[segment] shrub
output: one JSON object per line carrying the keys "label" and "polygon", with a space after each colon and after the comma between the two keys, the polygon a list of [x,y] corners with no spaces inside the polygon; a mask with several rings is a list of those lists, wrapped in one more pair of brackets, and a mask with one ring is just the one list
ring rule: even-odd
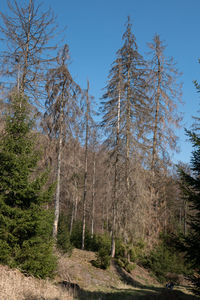
{"label": "shrub", "polygon": [[127,258],[123,257],[124,258],[119,258],[117,259],[117,263],[120,267],[125,269],[127,272],[131,273],[131,271],[135,269],[136,265],[137,264],[131,263],[129,262]]}
{"label": "shrub", "polygon": [[61,213],[59,220],[58,226],[57,243],[58,248],[64,252],[65,253],[71,254],[73,247],[70,241],[70,236],[68,228],[68,221],[66,216],[62,214]]}
{"label": "shrub", "polygon": [[190,269],[188,265],[185,263],[183,254],[179,252],[172,246],[170,246],[170,239],[166,239],[166,237],[161,237],[160,243],[158,244],[150,254],[143,259],[143,265],[146,267],[150,268],[153,273],[158,279],[161,283],[167,280],[167,274],[169,273],[182,274],[186,274],[190,273]]}
{"label": "shrub", "polygon": [[94,235],[94,236],[90,241],[90,245],[89,250],[97,252],[98,251],[102,248],[106,249],[107,252],[110,253],[111,245],[111,241],[110,236],[106,233],[102,235]]}
{"label": "shrub", "polygon": [[[79,249],[81,249],[82,245],[82,222],[78,221],[74,223],[73,229],[70,237],[70,241],[73,246]],[[91,235],[86,226],[85,235],[85,250],[91,250],[91,246],[92,240]]]}
{"label": "shrub", "polygon": [[105,269],[107,269],[110,265],[111,257],[108,253],[107,249],[103,248],[102,248],[98,251],[97,255],[97,259],[92,261],[92,265],[98,268]]}

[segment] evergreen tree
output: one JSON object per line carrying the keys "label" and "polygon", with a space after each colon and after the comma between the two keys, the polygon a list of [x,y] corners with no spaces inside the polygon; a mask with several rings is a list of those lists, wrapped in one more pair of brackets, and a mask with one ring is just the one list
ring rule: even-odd
{"label": "evergreen tree", "polygon": [[48,178],[46,172],[40,175],[36,175],[39,154],[34,151],[36,141],[32,132],[33,126],[33,122],[30,118],[30,110],[27,99],[18,95],[11,97],[10,110],[7,117],[6,124],[5,133],[0,145],[0,176],[1,180],[0,189],[0,263],[6,264],[12,267],[17,267],[29,274],[43,278],[47,276],[52,276],[55,266],[55,258],[52,253],[53,247],[52,233],[53,215],[51,211],[44,206],[51,200],[52,192],[52,188],[44,188]]}
{"label": "evergreen tree", "polygon": [[199,135],[194,132],[187,131],[188,136],[189,136],[195,150],[194,150],[192,154],[191,165],[191,175],[185,173],[183,169],[180,169],[181,181],[181,187],[184,195],[184,199],[187,199],[190,205],[190,219],[189,223],[190,227],[189,233],[184,237],[183,245],[183,249],[186,253],[186,257],[189,262],[195,270],[195,274],[191,278],[194,285],[194,292],[200,295],[200,254],[199,256],[200,250],[200,139]]}

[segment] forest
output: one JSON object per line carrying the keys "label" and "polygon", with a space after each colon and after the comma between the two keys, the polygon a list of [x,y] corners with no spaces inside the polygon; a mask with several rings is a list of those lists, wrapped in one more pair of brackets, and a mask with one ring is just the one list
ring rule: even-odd
{"label": "forest", "polygon": [[[182,103],[181,74],[177,69],[174,59],[165,55],[166,46],[157,33],[149,44],[149,54],[143,57],[139,51],[130,16],[125,20],[124,33],[121,39],[121,46],[115,54],[115,60],[110,62],[110,70],[100,99],[94,99],[90,92],[90,82],[88,78],[86,89],[80,86],[70,74],[70,46],[65,41],[56,46],[55,37],[59,39],[56,21],[52,9],[46,10],[33,0],[28,0],[23,3],[16,0],[9,0],[8,5],[8,14],[0,11],[0,36],[2,45],[0,58],[1,92],[0,105],[0,263],[40,278],[54,277],[57,263],[55,248],[62,252],[70,253],[73,248],[95,251],[98,257],[92,262],[96,267],[106,269],[113,258],[129,272],[138,263],[150,269],[161,282],[165,281],[167,272],[183,274],[192,280],[195,294],[200,294],[200,263],[199,259],[200,243],[200,152],[199,117],[195,117],[192,129],[187,128],[186,133],[193,146],[190,164],[180,163],[176,166],[171,159],[171,154],[178,149],[176,131],[181,125],[182,117],[177,108]],[[198,80],[194,82],[194,93],[200,91]]]}

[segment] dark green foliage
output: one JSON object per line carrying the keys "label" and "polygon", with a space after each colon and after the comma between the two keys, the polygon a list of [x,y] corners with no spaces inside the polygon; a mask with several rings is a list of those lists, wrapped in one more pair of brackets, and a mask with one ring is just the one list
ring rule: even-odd
{"label": "dark green foliage", "polygon": [[166,237],[162,237],[158,245],[154,247],[154,248],[150,253],[150,254],[143,258],[142,262],[143,266],[149,268],[152,272],[157,278],[160,282],[165,282],[167,279],[167,273],[183,274],[187,274],[191,273],[189,265],[186,264],[184,258],[183,254],[178,252],[174,247],[170,245],[170,239],[166,239]]}
{"label": "dark green foliage", "polygon": [[189,136],[195,150],[194,150],[192,154],[191,165],[191,171],[192,175],[186,174],[183,170],[179,170],[181,180],[180,185],[183,193],[183,197],[189,202],[190,208],[190,222],[189,220],[190,230],[188,235],[183,238],[182,243],[182,248],[186,253],[186,259],[192,266],[195,271],[194,275],[190,277],[195,287],[194,292],[200,296],[200,136],[193,132],[187,131],[187,135]]}
{"label": "dark green foliage", "polygon": [[[70,241],[73,246],[79,249],[81,249],[82,245],[82,222],[78,221],[74,224],[73,229],[70,237]],[[90,250],[91,238],[91,236],[86,226],[85,237],[85,250]]]}
{"label": "dark green foliage", "polygon": [[70,236],[68,228],[68,221],[66,216],[62,214],[61,214],[59,218],[58,228],[57,241],[58,248],[64,252],[65,253],[71,254],[73,247],[70,241]]}
{"label": "dark green foliage", "polygon": [[129,260],[125,257],[120,257],[122,258],[118,258],[116,261],[118,265],[122,268],[124,268],[127,272],[131,273],[131,271],[135,269],[136,266],[137,265],[131,262],[129,262]]}
{"label": "dark green foliage", "polygon": [[0,176],[1,180],[0,191],[0,263],[7,264],[12,267],[18,267],[27,273],[43,278],[48,276],[52,276],[55,268],[55,258],[52,253],[53,246],[52,235],[53,212],[50,210],[45,209],[45,204],[52,199],[52,187],[48,189],[44,189],[47,179],[47,172],[35,177],[34,172],[36,171],[39,154],[34,151],[35,141],[34,135],[31,131],[34,123],[30,119],[30,110],[26,98],[16,96],[11,99],[10,106],[10,111],[7,117],[5,134],[0,145]]}
{"label": "dark green foliage", "polygon": [[111,239],[109,235],[105,233],[106,234],[100,235],[94,235],[94,236],[90,241],[90,246],[89,250],[97,252],[96,257],[97,255],[97,259],[94,261],[92,261],[92,264],[96,267],[104,269],[106,269],[109,267],[111,259],[110,253],[111,245]]}
{"label": "dark green foliage", "polygon": [[107,251],[108,255],[110,253],[111,245],[111,239],[109,235],[105,233],[106,234],[100,235],[94,235],[94,236],[92,239],[91,237],[90,248],[91,251],[95,251],[95,252],[101,249],[102,248],[103,248]]}
{"label": "dark green foliage", "polygon": [[107,250],[108,249],[101,247],[103,248],[100,248],[97,254],[97,259],[94,261],[92,261],[92,264],[96,267],[103,269],[107,269],[110,265],[111,257]]}
{"label": "dark green foliage", "polygon": [[116,239],[115,244],[116,242],[115,246],[116,248],[115,253],[115,257],[118,258],[124,258],[126,255],[126,246],[120,239]]}
{"label": "dark green foliage", "polygon": [[128,272],[130,273],[136,267],[135,262],[138,262],[140,257],[142,257],[143,251],[143,243],[142,245],[139,241],[135,246],[131,245],[126,245],[119,239],[117,239],[116,242],[116,257],[118,265],[123,268]]}
{"label": "dark green foliage", "polygon": [[[86,227],[85,236],[85,250],[97,252],[97,258],[94,262],[93,260],[92,263],[95,267],[106,269],[110,264],[111,256],[110,258],[111,241],[110,237],[106,234],[102,235],[94,235],[93,238],[92,238],[90,233]],[[71,242],[74,247],[81,249],[82,243],[82,223],[80,222],[76,222],[73,228],[72,233],[70,239]]]}

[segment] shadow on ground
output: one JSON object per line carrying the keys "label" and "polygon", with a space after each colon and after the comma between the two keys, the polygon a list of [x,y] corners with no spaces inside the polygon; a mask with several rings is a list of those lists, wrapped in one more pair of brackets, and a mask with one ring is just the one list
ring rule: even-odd
{"label": "shadow on ground", "polygon": [[128,285],[133,287],[133,289],[119,289],[112,287],[112,292],[93,292],[80,289],[75,293],[76,295],[75,299],[80,300],[105,300],[103,299],[110,300],[119,300],[117,299],[126,300],[156,300],[196,300],[200,298],[192,295],[186,294],[183,292],[175,289],[173,290],[169,290],[165,288],[159,287],[155,287],[143,285],[139,282],[133,279],[131,275],[129,275],[126,271],[121,268],[113,261],[113,266],[115,267],[116,271],[119,276],[121,281]]}
{"label": "shadow on ground", "polygon": [[78,293],[76,295],[75,299],[80,300],[117,300],[121,299],[122,300],[130,300],[128,299],[135,300],[195,300],[200,299],[194,296],[185,294],[183,292],[176,290],[170,291],[172,290],[167,290],[163,288],[158,289],[158,288],[154,289],[154,288],[147,289],[141,288],[137,290],[128,289],[130,290],[115,290],[114,289],[112,293],[100,292],[93,292],[87,291],[80,289]]}
{"label": "shadow on ground", "polygon": [[113,266],[115,267],[116,271],[119,276],[121,281],[130,286],[130,289],[122,289],[111,287],[111,292],[97,291],[89,291],[82,289],[77,285],[69,282],[64,281],[59,283],[63,288],[67,288],[70,293],[74,299],[79,300],[105,300],[103,299],[110,300],[150,300],[198,300],[199,298],[195,296],[187,294],[179,290],[173,289],[175,290],[169,290],[163,287],[157,287],[144,285],[137,281],[133,279],[131,275],[129,275],[126,271],[121,268],[113,261]]}

